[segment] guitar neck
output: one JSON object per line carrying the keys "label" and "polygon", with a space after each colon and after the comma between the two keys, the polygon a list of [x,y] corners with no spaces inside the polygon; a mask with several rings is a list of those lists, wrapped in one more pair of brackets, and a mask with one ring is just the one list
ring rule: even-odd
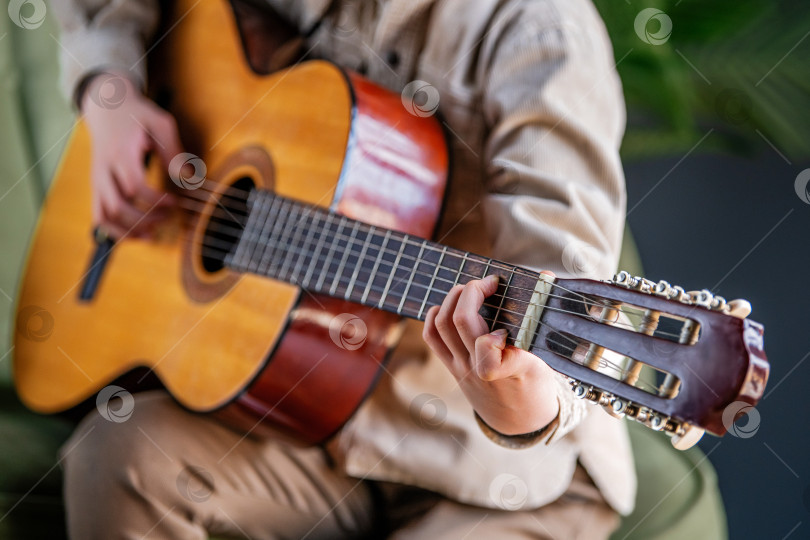
{"label": "guitar neck", "polygon": [[240,272],[247,272],[291,283],[312,292],[324,294],[423,321],[429,308],[440,304],[453,286],[492,275],[500,276],[498,290],[487,300],[481,313],[492,329],[507,328],[512,344],[518,334],[540,274],[403,233],[371,225],[265,191],[255,190],[249,202],[249,214],[239,241],[225,261],[226,266]]}
{"label": "guitar neck", "polygon": [[[550,278],[539,273],[381,227],[370,225],[323,209],[257,189],[248,197],[247,216],[237,241],[231,245],[223,264],[236,271],[251,273],[294,284],[310,292],[332,296],[422,321],[431,306],[440,305],[453,286],[495,274],[500,277],[497,291],[486,299],[480,313],[491,329],[507,329],[507,343],[539,355],[553,369],[568,377],[576,395],[655,429],[667,431],[680,449],[695,443],[704,429],[720,435],[727,430],[722,410],[734,400],[754,404],[762,395],[768,370],[762,347],[762,326],[729,315],[726,301],[706,291],[688,293],[663,281],[656,283],[620,272],[612,282]],[[639,328],[621,320],[620,314],[641,318]],[[722,357],[724,374],[718,378],[712,360]]]}

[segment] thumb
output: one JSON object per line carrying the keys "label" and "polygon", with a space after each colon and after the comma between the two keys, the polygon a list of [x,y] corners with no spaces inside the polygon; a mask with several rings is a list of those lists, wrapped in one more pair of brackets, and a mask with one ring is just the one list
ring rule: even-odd
{"label": "thumb", "polygon": [[492,381],[514,377],[526,372],[537,359],[532,355],[520,349],[506,345],[507,331],[502,328],[491,333],[483,335],[476,339],[475,348],[474,369],[479,378],[485,381]]}

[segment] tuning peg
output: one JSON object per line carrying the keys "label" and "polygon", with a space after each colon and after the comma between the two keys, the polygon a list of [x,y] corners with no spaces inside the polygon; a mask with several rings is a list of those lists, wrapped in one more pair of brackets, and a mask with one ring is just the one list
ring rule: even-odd
{"label": "tuning peg", "polygon": [[572,389],[576,398],[580,399],[584,399],[588,394],[591,388],[591,387],[585,385],[580,382],[578,382],[572,386]]}
{"label": "tuning peg", "polygon": [[666,418],[656,413],[651,413],[648,418],[648,423],[649,427],[655,431],[660,431],[664,429],[666,425]]}
{"label": "tuning peg", "polygon": [[633,279],[631,275],[626,271],[622,270],[615,275],[611,281],[615,284],[627,287],[629,287]]}
{"label": "tuning peg", "polygon": [[741,299],[736,299],[729,302],[727,306],[729,315],[743,319],[749,316],[752,310],[752,306],[747,300]]}
{"label": "tuning peg", "polygon": [[654,286],[653,292],[655,295],[667,297],[672,289],[671,285],[667,281],[661,280]]}
{"label": "tuning peg", "polygon": [[727,308],[727,303],[724,297],[716,295],[712,301],[711,305],[711,309],[717,311],[725,312]]}
{"label": "tuning peg", "polygon": [[683,288],[679,286],[672,286],[669,292],[669,298],[683,303],[690,303],[690,298]]}
{"label": "tuning peg", "polygon": [[619,417],[624,416],[628,406],[628,402],[619,398],[617,398],[612,401],[611,406],[611,410],[613,415]]}
{"label": "tuning peg", "polygon": [[621,271],[615,275],[611,282],[615,284],[649,294],[653,292],[656,286],[656,284],[650,280],[640,276],[633,276],[625,271]]}
{"label": "tuning peg", "polygon": [[715,296],[711,292],[706,289],[699,291],[689,291],[688,294],[690,298],[692,304],[693,304],[709,309]]}

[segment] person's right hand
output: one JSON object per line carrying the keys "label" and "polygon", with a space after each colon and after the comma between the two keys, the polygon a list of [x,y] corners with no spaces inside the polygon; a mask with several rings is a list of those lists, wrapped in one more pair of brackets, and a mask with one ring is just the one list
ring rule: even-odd
{"label": "person's right hand", "polygon": [[172,158],[182,151],[176,124],[172,115],[144,96],[127,76],[110,73],[103,73],[93,77],[88,83],[81,99],[80,108],[92,137],[91,175],[92,185],[92,206],[94,225],[103,227],[108,234],[116,239],[148,236],[153,225],[167,215],[167,209],[176,202],[170,194],[152,188],[146,183],[145,162],[147,153],[154,151],[167,169]]}

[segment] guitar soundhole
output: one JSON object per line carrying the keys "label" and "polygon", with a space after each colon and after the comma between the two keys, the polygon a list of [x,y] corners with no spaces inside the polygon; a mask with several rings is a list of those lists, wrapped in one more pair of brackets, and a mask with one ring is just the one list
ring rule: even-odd
{"label": "guitar soundhole", "polygon": [[204,248],[201,252],[203,270],[210,273],[216,273],[224,268],[224,261],[228,254],[234,250],[245,226],[248,212],[247,201],[248,196],[255,187],[254,181],[249,177],[242,177],[221,193],[211,214],[203,235],[203,244]]}

